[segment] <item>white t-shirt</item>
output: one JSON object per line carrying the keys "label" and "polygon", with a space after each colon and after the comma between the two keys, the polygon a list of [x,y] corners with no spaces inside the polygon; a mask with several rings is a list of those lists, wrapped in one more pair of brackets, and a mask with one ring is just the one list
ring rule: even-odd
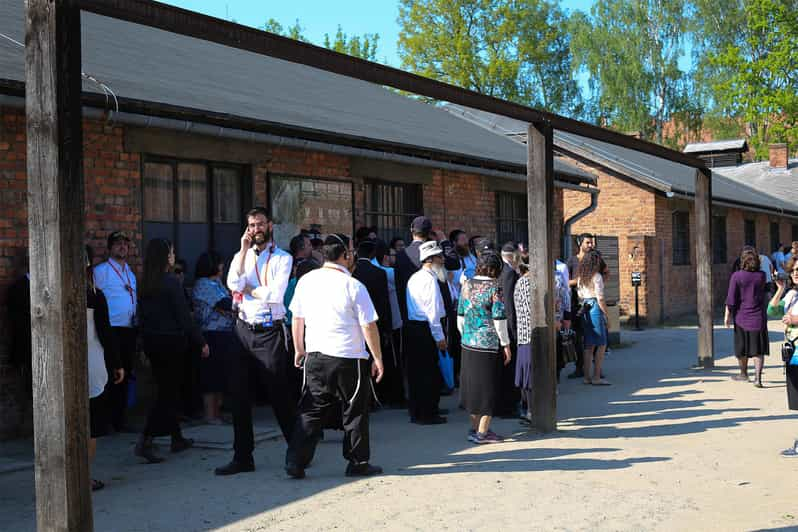
{"label": "white t-shirt", "polygon": [[310,353],[316,352],[335,357],[355,359],[368,359],[369,355],[366,349],[364,336],[361,327],[377,321],[378,316],[365,286],[341,266],[328,262],[321,268],[305,274],[298,283],[290,307],[293,317],[305,319],[305,341],[306,351]]}
{"label": "white t-shirt", "polygon": [[604,298],[604,283],[603,276],[597,272],[592,279],[592,283],[590,286],[586,286],[580,282],[578,282],[577,289],[580,300],[593,298],[602,299]]}

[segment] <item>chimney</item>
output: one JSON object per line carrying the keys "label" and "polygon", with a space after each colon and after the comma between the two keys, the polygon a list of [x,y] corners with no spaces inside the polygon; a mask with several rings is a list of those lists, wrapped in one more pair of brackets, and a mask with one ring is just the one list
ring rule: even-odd
{"label": "chimney", "polygon": [[777,144],[769,144],[769,166],[773,169],[782,169],[786,170],[788,166],[788,145],[785,143],[781,143]]}

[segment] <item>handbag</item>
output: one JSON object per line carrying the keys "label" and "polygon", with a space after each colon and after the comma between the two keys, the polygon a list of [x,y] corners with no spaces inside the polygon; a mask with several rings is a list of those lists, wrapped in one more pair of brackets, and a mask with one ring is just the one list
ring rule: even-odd
{"label": "handbag", "polygon": [[446,387],[451,390],[455,388],[454,369],[454,361],[447,351],[439,351],[439,357],[438,364]]}
{"label": "handbag", "polygon": [[578,357],[574,340],[575,334],[573,330],[569,329],[560,331],[558,337],[561,347],[563,360],[566,364],[577,361]]}

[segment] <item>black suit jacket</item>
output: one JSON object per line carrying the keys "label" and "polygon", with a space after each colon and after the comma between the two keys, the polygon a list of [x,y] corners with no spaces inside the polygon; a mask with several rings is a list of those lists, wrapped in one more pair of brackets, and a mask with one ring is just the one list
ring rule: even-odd
{"label": "black suit jacket", "polygon": [[7,309],[10,323],[11,341],[11,359],[15,366],[22,368],[30,368],[31,362],[31,319],[30,296],[30,280],[24,275],[9,286],[7,294]]}
{"label": "black suit jacket", "polygon": [[374,265],[368,259],[359,259],[356,264],[353,277],[365,285],[374,306],[378,314],[378,326],[381,332],[390,334],[392,330],[392,317],[389,297],[387,275],[385,271]]}
{"label": "black suit jacket", "polygon": [[516,343],[517,339],[517,328],[514,298],[514,292],[515,286],[519,277],[515,270],[508,265],[507,263],[503,262],[503,268],[500,275],[500,282],[503,294],[503,299],[508,321],[508,330],[510,337],[511,343]]}

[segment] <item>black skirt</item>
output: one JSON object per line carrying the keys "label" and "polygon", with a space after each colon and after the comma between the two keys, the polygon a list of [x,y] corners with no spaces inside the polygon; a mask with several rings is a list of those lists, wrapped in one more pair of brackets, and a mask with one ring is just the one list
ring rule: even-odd
{"label": "black skirt", "polygon": [[790,410],[798,410],[798,366],[788,366],[786,368],[786,382],[788,401],[788,406]]}
{"label": "black skirt", "polygon": [[767,328],[757,331],[747,331],[735,325],[734,330],[734,342],[735,356],[739,358],[744,357],[766,356],[770,354],[770,346]]}
{"label": "black skirt", "polygon": [[462,350],[462,368],[460,388],[461,404],[470,415],[493,416],[496,410],[501,393],[503,359],[499,352],[490,352],[475,350],[463,345]]}
{"label": "black skirt", "polygon": [[205,331],[203,334],[209,347],[210,356],[200,360],[200,387],[203,393],[226,393],[228,389],[228,383],[233,357],[240,356],[241,346],[235,334],[231,331]]}

